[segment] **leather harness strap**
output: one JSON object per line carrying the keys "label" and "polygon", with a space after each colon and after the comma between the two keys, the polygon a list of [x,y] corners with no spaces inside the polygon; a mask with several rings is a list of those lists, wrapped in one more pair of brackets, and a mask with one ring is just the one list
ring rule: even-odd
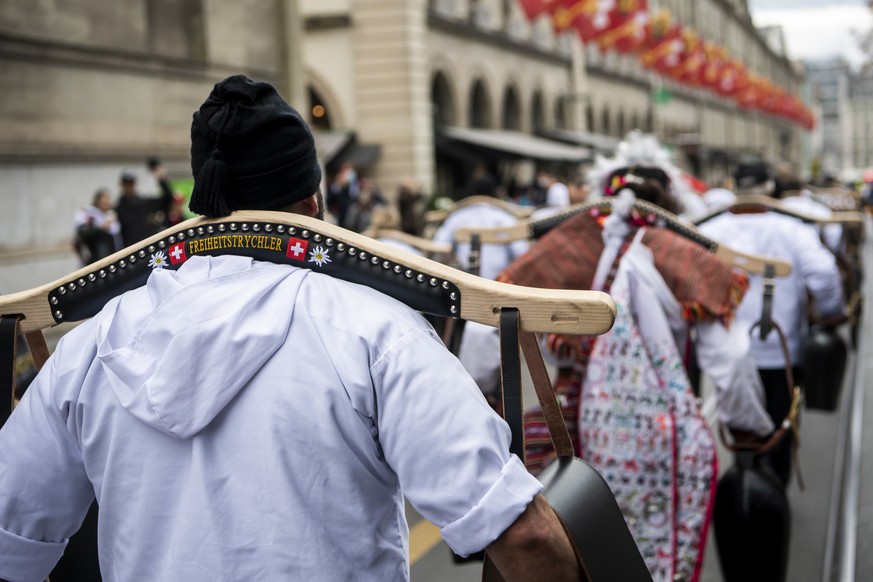
{"label": "leather harness strap", "polygon": [[522,332],[520,338],[521,346],[529,372],[531,376],[550,435],[556,452],[559,457],[574,457],[574,451],[572,442],[545,365],[536,335],[531,332]]}
{"label": "leather harness strap", "polygon": [[775,267],[771,264],[766,264],[763,282],[763,289],[762,312],[759,323],[760,327],[760,339],[764,342],[774,326],[772,318],[772,308],[775,285],[774,276],[775,278]]}
{"label": "leather harness strap", "polygon": [[[524,351],[526,362],[556,450],[561,457],[573,457],[574,453],[571,440],[561,413],[535,334],[531,332],[520,332],[519,310],[514,308],[502,308],[500,316],[501,381],[504,417],[511,429],[511,439],[510,452],[515,454],[524,462],[523,414],[520,349]],[[502,582],[504,579],[486,551],[483,565],[482,580],[488,582]],[[584,579],[591,582],[591,578],[580,553],[566,524],[557,516],[571,543]]]}
{"label": "leather harness strap", "polygon": [[0,427],[6,422],[13,410],[15,394],[14,388],[15,382],[15,360],[19,321],[24,317],[20,313],[10,315],[0,315]]}
{"label": "leather harness strap", "polygon": [[499,329],[501,360],[501,382],[504,417],[511,430],[511,439],[510,452],[514,454],[524,463],[525,457],[523,427],[523,412],[521,382],[521,361],[519,347],[519,310],[514,308],[503,308],[501,312]]}
{"label": "leather harness strap", "polygon": [[24,336],[32,357],[37,372],[40,371],[48,359],[50,355],[49,349],[42,331],[38,330],[33,332],[28,333]]}
{"label": "leather harness strap", "polygon": [[[797,455],[797,450],[800,444],[800,437],[798,421],[801,408],[801,389],[795,383],[787,339],[781,327],[774,321],[770,321],[771,328],[777,332],[786,362],[785,366],[786,380],[791,399],[791,404],[788,412],[776,430],[765,441],[747,442],[737,442],[733,439],[728,438],[724,425],[720,423],[719,430],[723,443],[728,449],[736,453],[743,452],[750,452],[757,456],[766,455],[787,436],[789,432],[793,433],[792,450],[793,464],[798,480],[799,489],[804,490],[804,484]],[[762,322],[758,321],[750,328],[750,334],[754,332],[755,328],[761,326]]]}

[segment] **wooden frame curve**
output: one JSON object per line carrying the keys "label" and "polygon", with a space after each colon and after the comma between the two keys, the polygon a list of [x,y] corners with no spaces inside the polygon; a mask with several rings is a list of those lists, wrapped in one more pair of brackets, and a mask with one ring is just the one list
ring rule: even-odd
{"label": "wooden frame curve", "polygon": [[776,212],[783,215],[798,219],[809,224],[835,224],[856,225],[864,223],[864,218],[862,213],[855,211],[834,211],[830,217],[817,217],[795,210],[786,208],[780,204],[779,200],[759,194],[739,195],[734,203],[712,211],[694,219],[693,224],[700,225],[723,213],[734,210],[753,210],[762,208]]}
{"label": "wooden frame curve", "polygon": [[[680,221],[678,217],[653,204],[638,200],[634,205],[639,211],[655,214],[670,229],[709,249],[721,259],[728,263],[749,273],[763,275],[766,265],[773,265],[776,276],[783,277],[788,276],[792,270],[791,264],[783,259],[741,252],[719,243],[707,237],[693,226]],[[473,234],[479,234],[482,244],[508,244],[515,241],[537,238],[549,229],[569,218],[593,209],[607,210],[611,208],[612,202],[608,197],[569,207],[559,214],[536,221],[529,221],[505,227],[481,229],[463,227],[456,230],[454,234],[455,243],[469,242]]]}
{"label": "wooden frame curve", "polygon": [[549,332],[586,335],[602,334],[609,330],[614,321],[617,306],[609,295],[595,291],[575,291],[533,288],[511,285],[481,278],[375,240],[317,219],[297,214],[262,211],[240,211],[219,219],[194,218],[164,231],[55,281],[24,291],[0,297],[0,314],[22,313],[25,317],[21,322],[22,334],[47,328],[57,324],[48,294],[82,281],[97,270],[113,268],[144,248],[164,241],[171,236],[223,224],[242,225],[263,221],[294,227],[304,234],[309,229],[345,245],[410,267],[457,286],[461,294],[459,312],[454,316],[495,327],[499,325],[500,310],[504,307],[516,307],[520,310],[522,330],[542,333]]}
{"label": "wooden frame curve", "polygon": [[378,228],[365,231],[363,235],[373,239],[389,239],[404,243],[425,253],[435,255],[452,253],[452,245],[447,243],[442,243],[425,238],[413,235],[400,230],[384,228]]}
{"label": "wooden frame curve", "polygon": [[449,215],[455,211],[465,207],[477,204],[488,204],[505,210],[520,219],[524,219],[529,218],[534,211],[534,207],[523,206],[511,203],[491,196],[481,195],[473,195],[465,198],[448,208],[440,210],[432,210],[425,213],[424,218],[425,223],[430,224],[437,224],[443,222]]}

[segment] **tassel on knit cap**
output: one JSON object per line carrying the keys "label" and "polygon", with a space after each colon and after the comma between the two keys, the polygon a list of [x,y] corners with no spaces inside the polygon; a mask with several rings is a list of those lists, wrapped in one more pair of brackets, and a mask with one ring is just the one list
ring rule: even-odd
{"label": "tassel on knit cap", "polygon": [[223,115],[217,133],[213,149],[209,159],[202,166],[196,177],[190,201],[189,208],[192,212],[210,217],[219,217],[226,216],[232,212],[228,203],[233,187],[230,181],[229,170],[223,159],[219,146],[223,129],[236,108],[230,103],[224,109]]}
{"label": "tassel on knit cap", "polygon": [[320,187],[321,173],[311,132],[299,113],[284,101],[270,84],[253,81],[242,75],[234,75],[217,84],[200,109],[194,113],[191,131],[192,171],[195,181],[189,207],[192,212],[211,217],[226,216],[236,209],[277,210],[314,194]]}
{"label": "tassel on knit cap", "polygon": [[189,204],[189,208],[192,212],[209,217],[220,217],[229,215],[232,211],[227,202],[227,199],[232,187],[228,173],[228,169],[222,158],[220,149],[214,149],[210,158],[202,167],[196,179]]}

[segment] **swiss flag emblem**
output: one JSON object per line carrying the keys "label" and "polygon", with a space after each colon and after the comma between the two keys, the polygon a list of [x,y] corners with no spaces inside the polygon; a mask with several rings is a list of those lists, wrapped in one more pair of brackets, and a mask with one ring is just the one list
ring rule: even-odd
{"label": "swiss flag emblem", "polygon": [[305,258],[308,245],[308,241],[291,237],[289,240],[286,252],[286,257],[296,260],[303,261]]}
{"label": "swiss flag emblem", "polygon": [[171,246],[169,250],[169,257],[171,264],[175,265],[183,262],[187,260],[185,249],[185,242],[180,242]]}

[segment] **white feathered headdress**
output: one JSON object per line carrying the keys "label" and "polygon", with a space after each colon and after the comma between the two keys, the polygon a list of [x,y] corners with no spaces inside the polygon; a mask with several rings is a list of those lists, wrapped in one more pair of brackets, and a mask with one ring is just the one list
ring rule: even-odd
{"label": "white feathered headdress", "polygon": [[650,134],[645,134],[638,130],[632,130],[619,145],[613,158],[598,156],[593,167],[588,173],[592,199],[606,195],[607,189],[614,190],[608,182],[611,175],[621,168],[647,167],[661,169],[670,180],[668,191],[677,201],[681,207],[693,213],[701,203],[698,196],[692,192],[681,171],[674,161],[671,153],[659,143],[656,137]]}

